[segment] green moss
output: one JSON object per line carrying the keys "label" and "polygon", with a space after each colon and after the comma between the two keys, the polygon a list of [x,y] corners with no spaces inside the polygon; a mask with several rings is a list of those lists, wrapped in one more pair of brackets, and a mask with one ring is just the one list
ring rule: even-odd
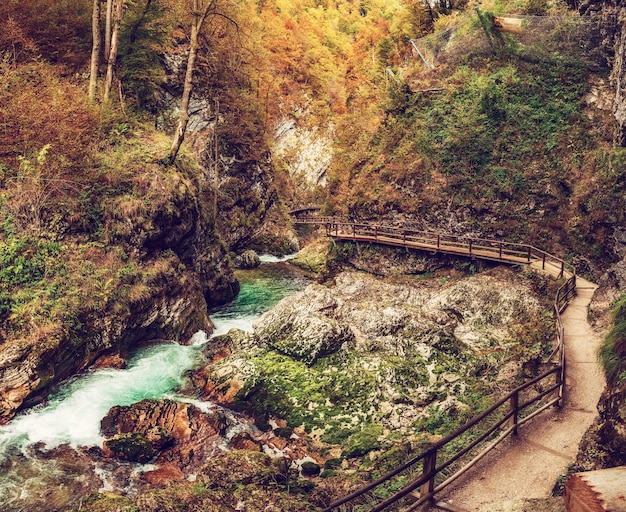
{"label": "green moss", "polygon": [[269,352],[252,358],[251,362],[259,373],[258,379],[251,385],[247,385],[237,396],[235,407],[239,409],[251,411],[258,416],[266,417],[272,415],[285,419],[291,428],[303,425],[308,432],[317,429],[333,431],[345,424],[349,433],[353,431],[367,415],[368,398],[375,388],[376,376],[374,372],[364,371],[357,359],[337,355],[321,359],[312,367],[275,352]]}
{"label": "green moss", "polygon": [[614,304],[612,312],[612,325],[599,350],[599,357],[603,367],[607,381],[612,384],[616,384],[626,381],[626,293]]}
{"label": "green moss", "polygon": [[383,426],[376,424],[365,425],[362,430],[351,435],[347,440],[345,450],[346,457],[357,457],[362,456],[374,450],[379,449],[382,445],[379,439],[383,432]]}
{"label": "green moss", "polygon": [[116,494],[100,493],[95,492],[86,496],[82,501],[82,507],[78,510],[88,510],[92,512],[135,512],[139,511],[139,508],[133,504],[131,499]]}
{"label": "green moss", "polygon": [[120,434],[114,438],[105,441],[105,446],[113,452],[120,459],[132,462],[145,463],[154,458],[157,452],[141,433],[128,433],[124,434]]}
{"label": "green moss", "polygon": [[321,470],[320,466],[316,463],[308,461],[307,461],[303,463],[302,462],[301,468],[303,477],[304,476],[315,476],[319,475]]}

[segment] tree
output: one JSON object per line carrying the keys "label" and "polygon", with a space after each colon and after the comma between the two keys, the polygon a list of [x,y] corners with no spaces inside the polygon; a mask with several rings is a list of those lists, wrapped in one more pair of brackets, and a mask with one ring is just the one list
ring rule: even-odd
{"label": "tree", "polygon": [[[111,21],[108,20],[108,5],[107,8],[107,28],[111,22],[112,26],[110,33],[110,48],[107,57],[107,70],[105,80],[105,84],[103,100],[106,104],[109,101],[110,93],[112,87],[114,68],[116,62],[119,42],[119,33],[122,20],[125,3],[125,0],[113,0],[112,15],[113,16]],[[105,37],[105,47],[106,45],[106,39],[109,35],[108,31]]]}
{"label": "tree", "polygon": [[100,58],[101,41],[100,22],[100,6],[101,0],[93,0],[92,23],[92,48],[90,70],[89,97],[90,101],[94,101],[96,96],[97,82],[98,73]]}
{"label": "tree", "polygon": [[217,4],[216,0],[208,0],[204,5],[198,0],[193,0],[192,11],[192,17],[190,40],[190,44],[181,102],[179,120],[168,157],[169,165],[173,164],[184,139],[186,129],[189,119],[189,105],[193,88],[193,76],[199,45],[199,35],[207,18],[213,15],[223,17],[232,23],[237,27],[236,23],[226,15],[217,11]]}
{"label": "tree", "polygon": [[[106,72],[103,99],[105,103],[109,101],[110,94],[112,86],[114,69],[117,58],[119,35],[126,0],[107,0],[105,19],[104,42],[104,56],[107,67]],[[92,47],[90,71],[89,98],[94,101],[96,94],[98,72],[100,61],[100,51],[102,44],[102,37],[100,27],[101,10],[100,7],[101,0],[93,0],[92,15]]]}

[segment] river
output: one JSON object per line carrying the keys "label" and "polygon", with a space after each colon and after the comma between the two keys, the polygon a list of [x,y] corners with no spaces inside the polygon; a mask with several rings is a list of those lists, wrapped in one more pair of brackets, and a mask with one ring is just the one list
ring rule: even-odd
{"label": "river", "polygon": [[[146,398],[178,398],[177,391],[184,382],[186,372],[197,366],[202,345],[208,341],[206,334],[199,331],[188,346],[170,343],[147,347],[137,350],[129,359],[126,369],[102,369],[86,372],[66,382],[50,395],[46,403],[19,414],[7,425],[0,427],[0,510],[52,510],[50,501],[43,498],[51,486],[63,486],[69,475],[64,475],[63,466],[55,458],[40,455],[61,446],[80,447],[101,446],[104,437],[100,434],[100,421],[114,405],[128,405]],[[310,281],[304,274],[290,265],[271,257],[265,257],[259,269],[236,272],[242,289],[234,301],[211,312],[210,316],[216,327],[213,337],[225,333],[232,328],[252,331],[252,322],[284,297],[306,286]],[[106,490],[106,475],[101,475],[102,487]],[[34,500],[35,493],[42,498]]]}

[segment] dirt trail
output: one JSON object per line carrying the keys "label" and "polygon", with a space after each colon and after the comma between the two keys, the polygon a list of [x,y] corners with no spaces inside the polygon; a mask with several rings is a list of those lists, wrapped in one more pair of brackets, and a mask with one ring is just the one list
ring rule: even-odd
{"label": "dirt trail", "polygon": [[596,406],[605,383],[602,371],[597,361],[597,349],[601,339],[592,329],[587,320],[587,309],[597,285],[577,277],[577,295],[562,315],[565,332],[565,344],[567,367],[565,405],[562,409],[554,409],[545,412],[521,428],[518,437],[505,441],[458,481],[440,494],[437,498],[461,510],[487,512],[509,511],[514,509],[512,503],[517,500],[548,497],[557,479],[574,459],[582,436],[597,414]]}

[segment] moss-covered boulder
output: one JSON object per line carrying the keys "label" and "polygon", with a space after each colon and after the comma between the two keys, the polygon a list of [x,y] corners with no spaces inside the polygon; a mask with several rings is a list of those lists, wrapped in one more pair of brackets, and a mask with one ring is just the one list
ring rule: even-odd
{"label": "moss-covered boulder", "polygon": [[[486,408],[492,390],[516,386],[520,365],[516,361],[549,351],[552,339],[551,300],[544,305],[535,291],[535,278],[508,268],[496,268],[484,273],[467,276],[456,272],[434,278],[406,277],[381,279],[364,273],[344,272],[335,277],[334,286],[314,284],[282,301],[257,321],[244,349],[208,363],[203,372],[205,396],[253,415],[263,427],[272,417],[283,419],[290,428],[301,428],[323,442],[340,445],[354,456],[360,456],[393,442],[393,437],[426,433],[441,435],[468,419],[474,411]],[[369,425],[377,425],[381,430],[370,436]]]}
{"label": "moss-covered boulder", "polygon": [[354,335],[348,324],[335,318],[332,311],[340,305],[327,288],[319,285],[311,285],[305,292],[301,292],[280,302],[275,308],[262,316],[254,325],[254,331],[257,338],[274,350],[306,363],[311,364],[320,357],[326,356],[336,352],[344,345],[353,341]]}
{"label": "moss-covered boulder", "polygon": [[235,258],[234,262],[239,268],[246,269],[253,269],[258,267],[261,263],[259,255],[253,250],[246,250],[240,255]]}
{"label": "moss-covered boulder", "polygon": [[153,459],[158,452],[154,448],[142,433],[132,432],[134,433],[119,434],[110,439],[104,441],[103,448],[106,454],[129,462],[146,463]]}

